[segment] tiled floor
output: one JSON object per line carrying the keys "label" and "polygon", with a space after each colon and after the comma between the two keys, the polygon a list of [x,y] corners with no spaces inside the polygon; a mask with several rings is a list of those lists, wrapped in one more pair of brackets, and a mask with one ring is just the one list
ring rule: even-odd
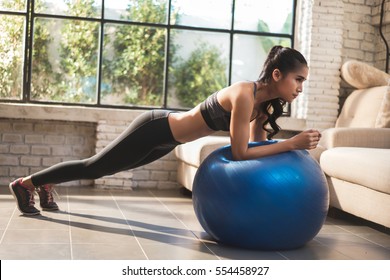
{"label": "tiled floor", "polygon": [[86,259],[91,260],[121,259],[180,260],[253,259],[280,260],[291,259],[308,260],[317,259],[326,260],[355,259],[368,260],[375,259],[390,260],[390,235],[358,222],[343,219],[329,218],[319,234],[303,248],[286,251],[252,251],[223,246],[212,241],[200,226],[194,214],[191,199],[180,194],[179,190],[163,191],[112,191],[87,188],[57,188],[61,199],[57,201],[62,211],[56,212],[42,212],[42,216],[30,217],[21,216],[7,187],[1,187],[0,192],[0,259],[5,260],[28,259],[82,260]]}

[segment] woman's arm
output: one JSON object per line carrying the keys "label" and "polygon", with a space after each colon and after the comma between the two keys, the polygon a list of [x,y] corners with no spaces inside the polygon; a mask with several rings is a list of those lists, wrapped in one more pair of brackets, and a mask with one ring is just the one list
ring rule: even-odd
{"label": "woman's arm", "polygon": [[231,110],[230,133],[231,147],[234,160],[242,160],[247,159],[248,146],[248,142],[250,137],[250,127],[249,123],[253,108],[253,102],[254,98],[250,95],[245,93],[245,87],[239,87],[237,91],[242,91],[235,94],[230,94],[231,102]]}
{"label": "woman's arm", "polygon": [[[230,130],[231,143],[233,158],[235,160],[245,160],[258,158],[297,149],[314,149],[317,145],[321,135],[317,130],[310,130],[304,131],[297,135],[287,140],[270,145],[248,148],[248,142],[252,137],[254,139],[259,136],[261,137],[261,131],[259,134],[255,133],[251,133],[250,119],[253,108],[253,100],[250,95],[244,94],[237,94],[234,100],[232,100],[232,106]],[[253,129],[260,124],[253,124]]]}
{"label": "woman's arm", "polygon": [[250,126],[250,134],[249,141],[251,142],[255,142],[266,141],[267,139],[267,133],[263,128],[263,124],[267,117],[264,115],[261,116],[251,121]]}
{"label": "woman's arm", "polygon": [[250,148],[246,147],[241,147],[241,149],[234,148],[233,142],[231,143],[232,147],[233,158],[236,160],[244,160],[253,159],[280,153],[295,150],[312,149],[316,148],[321,137],[320,131],[315,130],[311,129],[302,132],[295,136],[289,139],[275,143],[270,145],[260,146]]}

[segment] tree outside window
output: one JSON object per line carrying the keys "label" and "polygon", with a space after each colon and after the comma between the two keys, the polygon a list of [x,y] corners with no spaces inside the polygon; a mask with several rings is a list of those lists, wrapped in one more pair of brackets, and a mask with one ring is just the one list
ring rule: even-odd
{"label": "tree outside window", "polygon": [[[262,16],[260,11],[269,12],[273,4],[248,1],[235,1],[235,23],[231,22],[232,0],[204,0],[200,1],[176,0],[34,0],[34,6],[26,7],[27,0],[0,1],[0,100],[28,101],[65,104],[82,104],[98,106],[124,106],[148,108],[164,107],[182,109],[194,106],[216,90],[242,79],[256,79],[267,52],[274,44],[292,45],[294,23],[292,19],[295,5],[294,0],[282,0],[279,5],[285,6],[281,17],[276,19]],[[224,7],[211,14],[209,10],[215,6]],[[248,12],[256,9],[260,12],[249,17]]]}

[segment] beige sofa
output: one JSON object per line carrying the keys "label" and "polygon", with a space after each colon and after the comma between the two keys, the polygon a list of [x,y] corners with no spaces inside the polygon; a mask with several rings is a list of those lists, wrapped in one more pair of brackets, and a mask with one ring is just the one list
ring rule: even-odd
{"label": "beige sofa", "polygon": [[323,136],[317,149],[311,151],[312,156],[316,157],[327,177],[330,193],[330,205],[344,211],[386,227],[390,227],[390,87],[387,86],[389,75],[365,64],[355,61],[349,61],[343,65],[341,71],[343,79],[353,86],[358,88],[351,93],[346,100],[334,128],[328,129],[322,132]]}
{"label": "beige sofa", "polygon": [[175,149],[175,153],[178,160],[178,164],[177,177],[178,183],[183,186],[187,189],[191,191],[194,178],[197,170],[200,165],[207,156],[212,152],[218,148],[226,145],[230,144],[230,136],[206,136],[208,137],[201,138],[192,142],[177,146]]}

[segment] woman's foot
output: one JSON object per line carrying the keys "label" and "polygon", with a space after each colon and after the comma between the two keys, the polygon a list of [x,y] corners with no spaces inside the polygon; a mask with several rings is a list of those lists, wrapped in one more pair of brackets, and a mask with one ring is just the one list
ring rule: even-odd
{"label": "woman's foot", "polygon": [[22,182],[22,178],[20,178],[9,184],[9,188],[11,192],[15,198],[17,202],[18,209],[22,212],[22,214],[29,216],[38,215],[40,214],[40,211],[36,208],[34,207],[35,203],[34,196],[34,188],[27,188],[29,187],[23,185]]}
{"label": "woman's foot", "polygon": [[54,186],[52,185],[43,185],[45,186],[40,186],[38,189],[38,193],[40,200],[40,205],[43,211],[52,211],[59,210],[59,208],[56,202],[54,202],[53,194],[54,188]]}

